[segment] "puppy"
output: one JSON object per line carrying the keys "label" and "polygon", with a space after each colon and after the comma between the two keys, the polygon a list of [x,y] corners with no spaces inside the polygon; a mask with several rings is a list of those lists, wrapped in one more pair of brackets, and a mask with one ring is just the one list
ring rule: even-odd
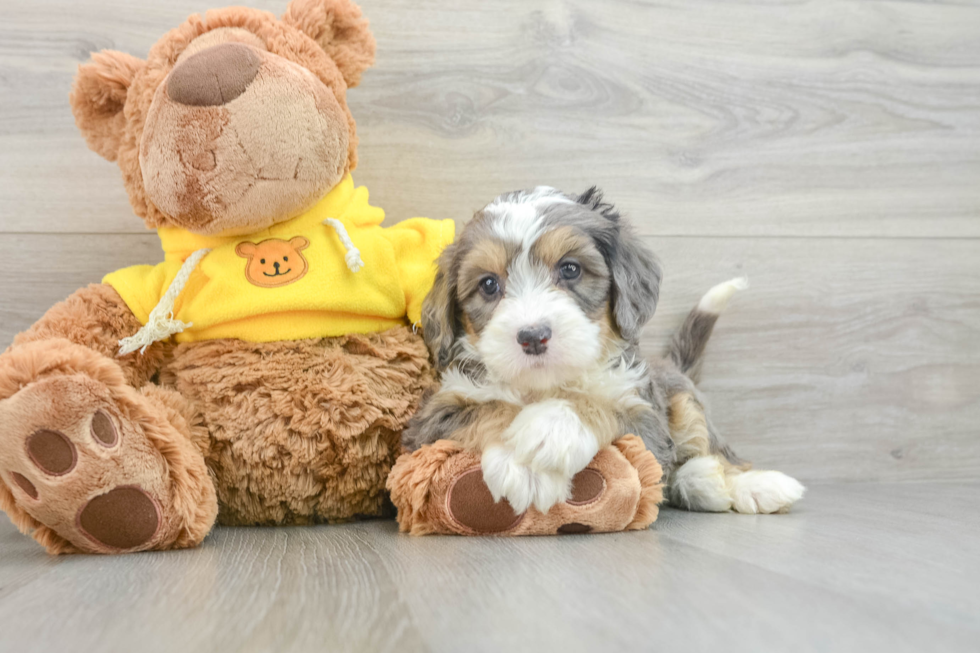
{"label": "puppy", "polygon": [[805,491],[799,482],[776,471],[754,471],[721,442],[707,415],[696,382],[702,354],[717,317],[744,280],[734,280],[712,288],[688,316],[664,360],[646,362],[637,350],[641,329],[655,313],[662,271],[656,259],[595,187],[577,198],[547,187],[502,195],[478,213],[441,257],[435,285],[423,304],[422,332],[441,376],[441,386],[424,404],[402,437],[409,451],[440,439],[451,439],[481,451],[484,479],[495,500],[507,499],[518,514],[533,506],[542,512],[570,498],[572,478],[605,446],[627,432],[641,436],[664,469],[670,503],[688,510],[769,513],[786,511]]}

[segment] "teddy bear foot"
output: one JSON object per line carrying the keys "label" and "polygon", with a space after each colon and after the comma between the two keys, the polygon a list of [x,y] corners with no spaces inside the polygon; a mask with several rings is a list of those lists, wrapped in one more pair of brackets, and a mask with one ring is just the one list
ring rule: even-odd
{"label": "teddy bear foot", "polygon": [[168,421],[167,408],[158,397],[141,394],[129,387],[112,389],[86,375],[76,374],[38,379],[0,403],[0,423],[4,431],[0,449],[0,490],[0,504],[20,528],[30,533],[52,553],[82,552],[113,553],[192,546],[202,540],[216,517],[216,498],[200,451]]}
{"label": "teddy bear foot", "polygon": [[625,436],[612,445],[600,451],[589,465],[574,477],[571,500],[542,513],[532,507],[524,514],[516,514],[506,500],[495,502],[483,478],[479,453],[462,449],[457,442],[440,441],[399,458],[389,477],[388,485],[402,531],[417,535],[436,533],[468,535],[527,535],[576,534],[644,529],[656,519],[662,497],[662,470],[654,457],[636,436]]}

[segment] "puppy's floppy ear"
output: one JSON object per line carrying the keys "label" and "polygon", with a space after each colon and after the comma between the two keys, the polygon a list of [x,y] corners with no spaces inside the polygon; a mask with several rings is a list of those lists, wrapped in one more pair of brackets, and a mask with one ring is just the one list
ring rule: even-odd
{"label": "puppy's floppy ear", "polygon": [[602,192],[593,187],[578,198],[578,202],[597,212],[610,222],[614,228],[612,238],[603,247],[612,277],[611,300],[612,316],[621,335],[625,340],[634,341],[638,338],[643,327],[654,315],[659,298],[659,290],[662,278],[662,269],[655,255],[645,247],[629,225],[624,223],[612,204],[602,202]]}
{"label": "puppy's floppy ear", "polygon": [[70,95],[70,103],[77,125],[91,149],[111,162],[116,159],[125,127],[125,117],[123,112],[129,88],[133,80],[146,63],[134,56],[118,51],[105,50],[93,54],[90,62],[79,66]]}
{"label": "puppy's floppy ear", "polygon": [[361,74],[374,63],[376,42],[359,7],[349,0],[292,0],[283,17],[283,22],[297,28],[318,43],[332,59],[343,76],[348,88],[354,87],[360,82]]}
{"label": "puppy's floppy ear", "polygon": [[439,268],[432,288],[423,301],[421,315],[423,338],[439,371],[444,370],[452,360],[453,350],[459,325],[455,276],[452,269],[456,245],[451,245],[442,252],[439,261]]}
{"label": "puppy's floppy ear", "polygon": [[612,310],[616,325],[624,339],[631,341],[638,339],[643,326],[654,316],[659,298],[659,290],[662,278],[662,269],[655,255],[643,245],[630,228],[621,228],[620,241],[611,263],[613,282]]}

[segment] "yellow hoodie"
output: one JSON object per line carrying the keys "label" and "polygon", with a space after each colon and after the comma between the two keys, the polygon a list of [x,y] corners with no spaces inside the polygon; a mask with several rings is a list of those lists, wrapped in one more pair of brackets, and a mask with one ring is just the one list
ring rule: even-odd
{"label": "yellow hoodie", "polygon": [[246,236],[203,236],[176,228],[161,228],[158,232],[165,255],[164,263],[129,267],[109,274],[102,281],[113,287],[144,326],[157,305],[165,309],[173,299],[172,310],[164,310],[171,326],[161,337],[173,335],[178,343],[223,338],[260,342],[337,336],[349,333],[375,332],[420,320],[421,303],[433,284],[438,254],[454,239],[454,222],[412,218],[387,229],[381,227],[384,211],[369,205],[367,188],[355,187],[349,174],[324,198],[301,216]]}

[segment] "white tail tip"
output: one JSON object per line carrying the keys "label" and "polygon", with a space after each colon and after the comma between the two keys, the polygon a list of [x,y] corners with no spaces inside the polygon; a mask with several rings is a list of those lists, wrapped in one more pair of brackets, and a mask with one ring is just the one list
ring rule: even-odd
{"label": "white tail tip", "polygon": [[748,289],[749,285],[747,277],[738,277],[717,285],[712,288],[703,296],[698,305],[698,310],[707,313],[720,314],[727,306],[729,301],[736,291]]}

